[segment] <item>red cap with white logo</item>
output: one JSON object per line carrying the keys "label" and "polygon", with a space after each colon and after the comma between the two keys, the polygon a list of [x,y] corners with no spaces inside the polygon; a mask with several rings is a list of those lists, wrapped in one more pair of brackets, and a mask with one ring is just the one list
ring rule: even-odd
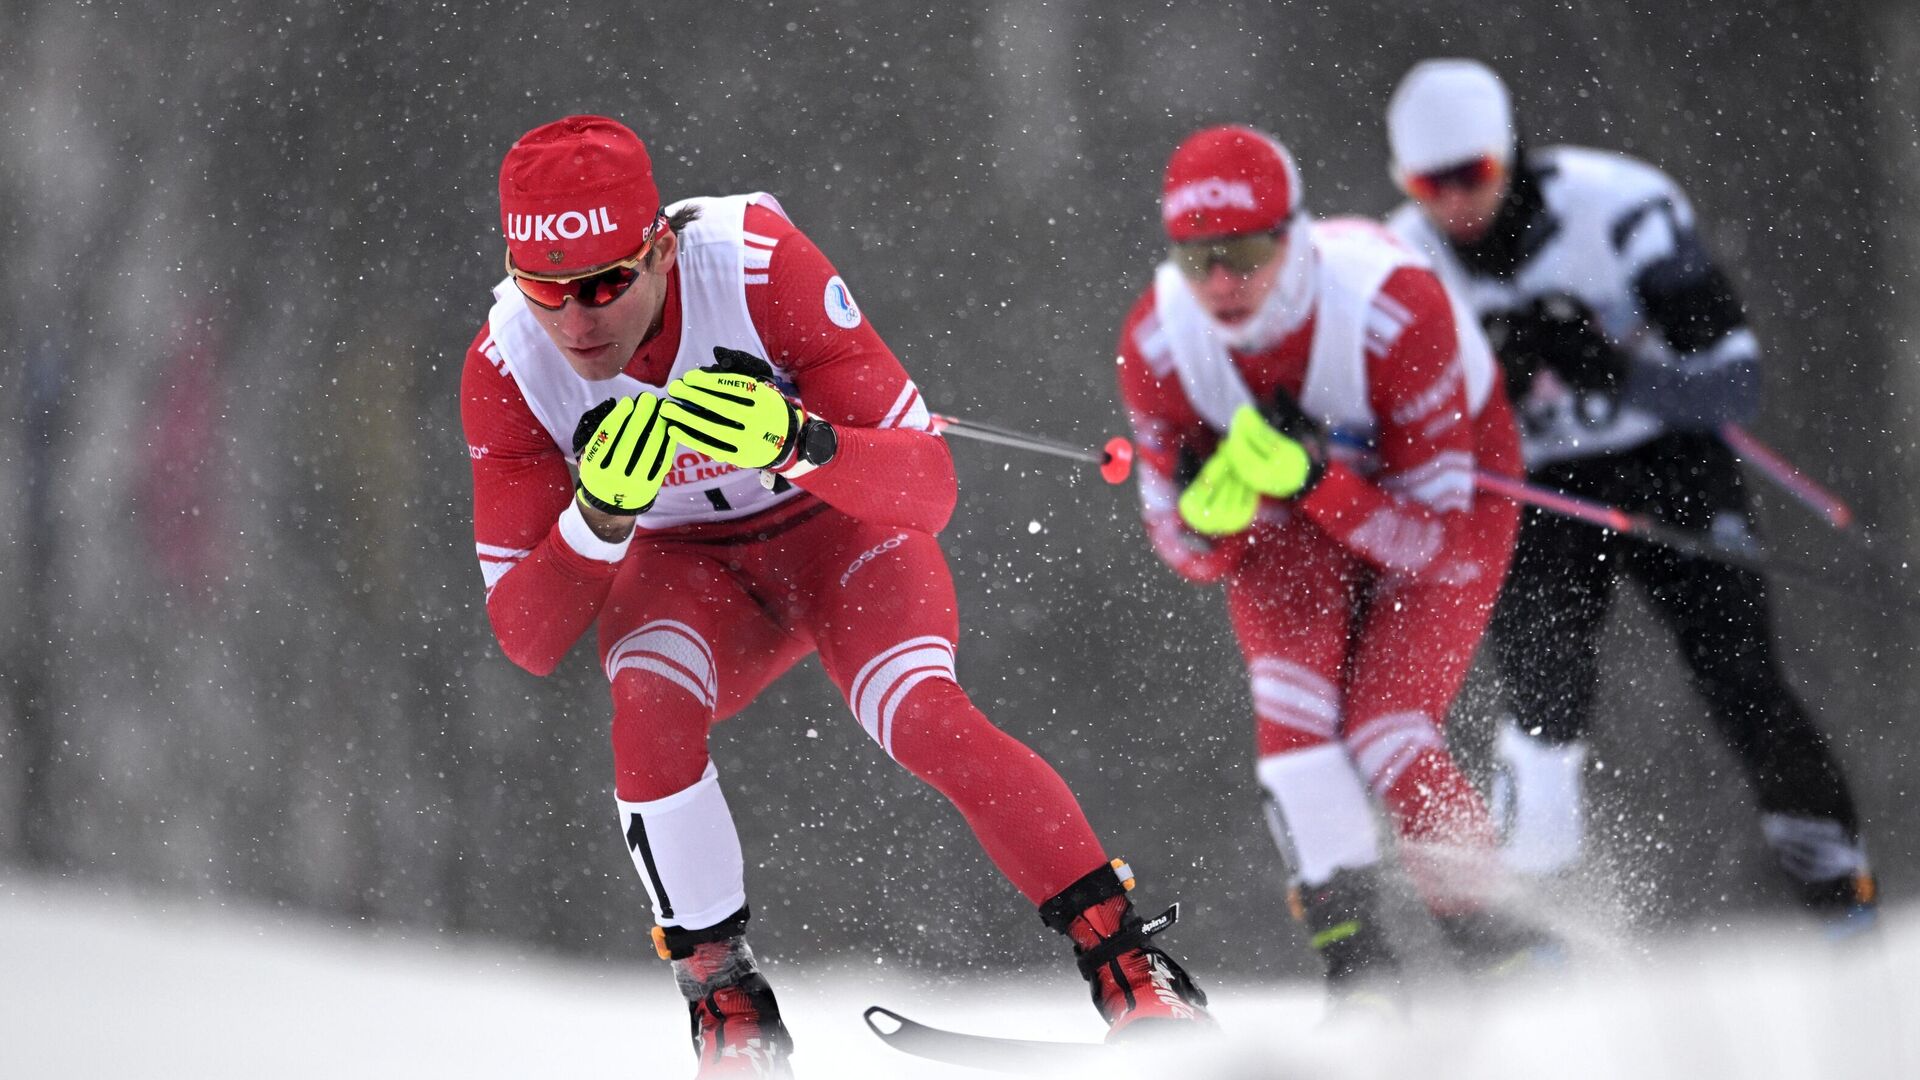
{"label": "red cap with white logo", "polygon": [[556,275],[606,265],[632,256],[643,245],[661,207],[646,147],[634,132],[612,118],[576,114],[533,129],[517,140],[502,162],[499,185],[503,228],[513,266],[534,275]]}
{"label": "red cap with white logo", "polygon": [[1184,140],[1169,160],[1163,185],[1162,218],[1168,237],[1177,243],[1201,238],[1277,231],[1292,217],[1299,205],[1300,186],[1298,174],[1289,152],[1272,137],[1244,126],[1221,126],[1202,130]]}

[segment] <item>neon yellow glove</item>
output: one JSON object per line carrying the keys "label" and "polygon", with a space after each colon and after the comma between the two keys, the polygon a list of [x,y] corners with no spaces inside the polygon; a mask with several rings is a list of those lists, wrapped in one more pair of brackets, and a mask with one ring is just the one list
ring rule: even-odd
{"label": "neon yellow glove", "polygon": [[748,469],[763,469],[785,461],[805,416],[803,412],[785,397],[772,381],[773,371],[765,360],[738,350],[715,347],[716,363],[691,371],[670,383],[662,415],[678,429],[680,442],[719,461]]}
{"label": "neon yellow glove", "polygon": [[1292,405],[1291,409],[1275,408],[1272,422],[1252,405],[1242,405],[1233,415],[1228,433],[1214,456],[1226,459],[1241,480],[1260,494],[1283,499],[1293,498],[1311,490],[1325,472],[1317,426],[1287,398],[1280,405]]}
{"label": "neon yellow glove", "polygon": [[643,392],[637,396],[606,400],[583,414],[574,431],[573,446],[579,464],[578,497],[586,504],[607,514],[638,515],[651,507],[671,464],[673,444],[669,426],[661,416],[661,398]]}
{"label": "neon yellow glove", "polygon": [[1181,518],[1193,531],[1205,536],[1227,536],[1241,532],[1251,526],[1258,509],[1259,493],[1238,476],[1224,452],[1216,452],[1200,470],[1194,481],[1182,493],[1178,505]]}

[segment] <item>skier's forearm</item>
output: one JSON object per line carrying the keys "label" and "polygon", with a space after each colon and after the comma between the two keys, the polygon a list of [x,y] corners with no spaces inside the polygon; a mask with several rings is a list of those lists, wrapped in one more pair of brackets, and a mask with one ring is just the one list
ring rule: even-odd
{"label": "skier's forearm", "polygon": [[1622,396],[1625,402],[1648,411],[1681,428],[1710,429],[1724,423],[1750,420],[1758,412],[1760,400],[1759,349],[1732,283],[1692,230],[1678,234],[1671,253],[1646,265],[1635,276],[1632,283],[1650,325],[1670,350],[1642,350],[1633,358]]}
{"label": "skier's forearm", "polygon": [[549,675],[598,616],[631,540],[610,543],[593,534],[576,503],[565,512],[549,534],[526,558],[500,578],[486,600],[489,620],[506,656],[516,664],[536,675]]}
{"label": "skier's forearm", "polygon": [[1647,357],[1635,357],[1623,393],[1623,402],[1654,413],[1678,428],[1711,429],[1728,422],[1748,422],[1758,413],[1761,399],[1761,380],[1756,344],[1751,332],[1742,328],[1710,347],[1673,363]]}
{"label": "skier's forearm", "polygon": [[1447,535],[1443,515],[1410,500],[1395,499],[1340,462],[1332,462],[1318,485],[1295,504],[1313,523],[1376,569],[1413,575],[1433,564],[1445,545]]}
{"label": "skier's forearm", "polygon": [[1209,585],[1219,581],[1237,567],[1246,550],[1245,534],[1210,542],[1186,529],[1176,514],[1146,515],[1143,523],[1152,548],[1161,561],[1182,578],[1194,584]]}
{"label": "skier's forearm", "polygon": [[583,521],[596,538],[608,544],[621,545],[632,536],[636,518],[632,515],[617,515],[604,512],[583,503],[577,503],[575,508],[580,514]]}
{"label": "skier's forearm", "polygon": [[867,522],[937,533],[949,520],[958,497],[952,457],[944,439],[925,431],[902,428],[881,429],[836,425],[837,451],[831,461],[794,479],[796,485],[851,516]]}

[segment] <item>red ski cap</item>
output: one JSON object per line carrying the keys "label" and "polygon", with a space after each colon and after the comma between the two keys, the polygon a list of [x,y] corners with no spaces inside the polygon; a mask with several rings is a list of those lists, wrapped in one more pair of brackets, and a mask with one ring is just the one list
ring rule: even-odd
{"label": "red ski cap", "polygon": [[1166,169],[1161,206],[1163,223],[1170,240],[1184,242],[1200,238],[1277,231],[1292,217],[1299,205],[1300,185],[1297,170],[1289,152],[1273,138],[1249,127],[1229,125],[1204,129],[1188,137],[1172,154]]}
{"label": "red ski cap", "polygon": [[627,258],[641,248],[660,210],[660,200],[645,145],[633,131],[611,118],[575,114],[530,130],[513,145],[502,162],[499,184],[503,230],[513,266],[530,274],[555,275],[602,266]]}

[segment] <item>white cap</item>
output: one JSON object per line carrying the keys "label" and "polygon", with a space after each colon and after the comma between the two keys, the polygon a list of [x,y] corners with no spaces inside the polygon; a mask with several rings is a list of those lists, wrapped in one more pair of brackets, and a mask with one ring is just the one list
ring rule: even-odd
{"label": "white cap", "polygon": [[1389,102],[1387,121],[1390,147],[1395,169],[1401,176],[1432,172],[1490,155],[1510,164],[1515,141],[1509,92],[1499,78],[1487,65],[1464,59],[1429,59],[1416,64],[1402,79]]}

